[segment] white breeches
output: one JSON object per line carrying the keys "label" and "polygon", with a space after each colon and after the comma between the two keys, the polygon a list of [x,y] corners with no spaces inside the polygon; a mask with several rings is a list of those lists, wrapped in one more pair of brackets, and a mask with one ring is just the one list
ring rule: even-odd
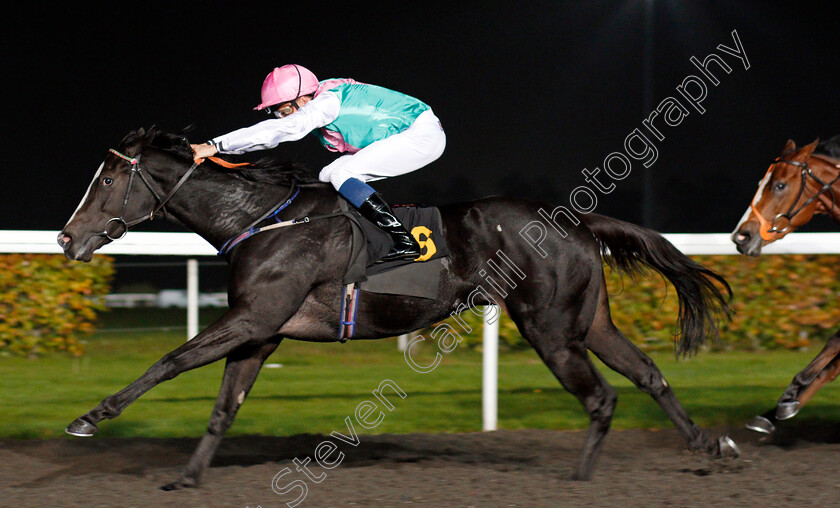
{"label": "white breeches", "polygon": [[367,182],[409,173],[425,166],[439,158],[445,149],[446,137],[439,120],[430,109],[418,116],[412,125],[403,131],[371,144],[355,153],[341,156],[320,171],[319,179],[324,182],[330,182],[337,191],[348,178],[355,178]]}

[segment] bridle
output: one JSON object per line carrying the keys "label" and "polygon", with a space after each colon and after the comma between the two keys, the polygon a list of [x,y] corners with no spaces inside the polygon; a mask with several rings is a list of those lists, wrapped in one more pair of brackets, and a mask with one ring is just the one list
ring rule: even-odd
{"label": "bridle", "polygon": [[[124,237],[130,228],[147,220],[152,220],[159,211],[164,210],[164,206],[205,159],[194,160],[192,165],[179,180],[170,192],[163,199],[152,185],[140,166],[140,154],[134,157],[130,157],[110,148],[109,152],[129,163],[131,171],[124,198],[120,216],[109,219],[103,231],[98,233],[94,233],[95,236],[103,236],[112,241],[118,240]],[[339,211],[316,216],[307,216],[295,219],[281,221],[278,214],[289,206],[301,192],[293,181],[285,198],[262,216],[256,220],[241,233],[225,242],[218,254],[226,255],[239,243],[256,234],[274,229],[300,224],[307,224],[314,220],[350,215],[341,199],[339,199]],[[136,174],[141,179],[158,203],[149,214],[141,216],[128,222],[124,217]],[[249,163],[231,163],[216,157],[207,157],[213,162],[227,168],[234,168],[252,165]],[[119,236],[112,236],[108,231],[108,226],[112,223],[121,224],[124,229]],[[258,224],[268,219],[275,219],[273,224],[258,227]]]}
{"label": "bridle", "polygon": [[[773,166],[780,163],[786,163],[800,168],[801,179],[798,194],[787,211],[776,215],[771,221],[766,220],[756,208],[754,203],[749,204],[752,210],[758,218],[760,225],[759,231],[761,238],[767,241],[772,241],[776,239],[773,235],[781,235],[786,233],[790,227],[793,217],[809,206],[824,193],[829,192],[832,203],[829,213],[835,209],[835,196],[832,187],[840,178],[840,173],[831,181],[825,182],[812,172],[807,159],[803,162],[780,158],[772,163],[768,172],[772,170]],[[796,205],[804,193],[809,176],[822,187],[796,209]],[[835,164],[834,167],[840,169],[840,164]]]}
{"label": "bridle", "polygon": [[[104,236],[113,242],[124,237],[130,228],[147,220],[152,220],[159,211],[163,210],[165,205],[191,175],[201,162],[194,162],[189,169],[180,179],[170,192],[163,198],[155,189],[140,166],[140,154],[134,157],[127,156],[113,149],[108,151],[130,164],[130,174],[124,198],[120,215],[108,220],[103,231],[95,234],[97,236]],[[154,207],[150,213],[129,221],[124,218],[135,177],[138,176],[155,198],[158,204]],[[112,236],[108,230],[112,223],[122,225],[123,231],[119,236]]]}

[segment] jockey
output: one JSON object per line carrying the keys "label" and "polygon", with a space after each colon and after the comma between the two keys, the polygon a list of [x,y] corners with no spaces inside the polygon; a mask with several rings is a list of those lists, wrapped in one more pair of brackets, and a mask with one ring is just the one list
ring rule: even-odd
{"label": "jockey", "polygon": [[266,111],[272,118],[212,139],[204,144],[191,145],[197,159],[219,154],[237,154],[276,147],[279,143],[298,140],[314,130],[327,150],[344,153],[319,172],[319,180],[332,184],[336,190],[358,209],[363,216],[375,224],[393,239],[393,249],[381,260],[414,259],[420,256],[420,246],[394,215],[389,205],[367,182],[405,174],[421,168],[438,159],[444,150],[446,138],[439,120],[428,105],[410,96],[381,87],[358,82],[352,79],[330,79],[319,82],[313,73],[300,65],[290,64],[275,69],[266,77],[261,90],[261,103],[254,109]]}

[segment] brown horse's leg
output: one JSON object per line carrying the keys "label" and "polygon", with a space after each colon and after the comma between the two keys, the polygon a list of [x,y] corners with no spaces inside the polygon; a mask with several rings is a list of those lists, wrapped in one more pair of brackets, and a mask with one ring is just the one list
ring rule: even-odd
{"label": "brown horse's leg", "polygon": [[719,455],[737,455],[737,449],[732,441],[727,438],[722,438],[717,441],[712,441],[705,432],[693,422],[652,360],[642,352],[615,327],[610,317],[606,289],[603,285],[598,310],[585,342],[587,348],[609,367],[629,379],[642,391],[649,394],[661,407],[687,442],[690,450],[700,450]]}
{"label": "brown horse's leg", "polygon": [[824,386],[830,382],[835,380],[840,374],[840,356],[836,356],[817,376],[812,383],[805,388],[800,394],[798,399],[801,406],[804,406],[811,397]]}
{"label": "brown horse's leg", "polygon": [[[837,357],[840,352],[840,329],[829,339],[824,347],[816,357],[801,371],[795,375],[791,383],[778,402],[775,416],[779,421],[794,417],[801,408],[814,393],[825,384],[833,379],[838,374],[829,372],[820,377],[824,371]],[[829,371],[838,367],[834,366]]]}
{"label": "brown horse's leg", "polygon": [[148,369],[143,375],[119,392],[106,398],[92,410],[70,424],[65,431],[70,434],[80,436],[90,436],[98,430],[96,424],[102,420],[115,418],[130,404],[159,383],[172,379],[181,373],[216,361],[226,357],[229,353],[247,342],[253,343],[266,342],[275,334],[276,328],[258,325],[250,318],[251,312],[237,312],[232,309],[198,335],[166,355]]}
{"label": "brown horse's leg", "polygon": [[224,434],[232,424],[237,412],[254,383],[264,362],[278,346],[279,341],[267,343],[257,347],[244,347],[231,353],[228,357],[221,388],[205,434],[200,441],[194,453],[190,459],[181,477],[176,481],[162,487],[163,490],[173,490],[191,487],[197,487],[204,473],[208,467]]}

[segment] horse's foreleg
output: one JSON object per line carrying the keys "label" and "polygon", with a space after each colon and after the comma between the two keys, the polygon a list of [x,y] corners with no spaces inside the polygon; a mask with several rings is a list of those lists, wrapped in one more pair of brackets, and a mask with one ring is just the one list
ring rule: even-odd
{"label": "horse's foreleg", "polygon": [[795,375],[791,383],[778,402],[775,416],[779,421],[794,417],[809,398],[824,385],[837,377],[840,366],[836,365],[840,349],[840,329],[828,341],[823,349],[802,371]]}
{"label": "horse's foreleg", "polygon": [[830,382],[834,381],[840,374],[840,355],[838,355],[819,373],[812,383],[803,390],[801,392],[798,399],[801,405],[806,404],[809,399],[824,386]]}
{"label": "horse's foreleg", "polygon": [[159,383],[172,379],[181,373],[216,361],[226,356],[232,351],[247,342],[254,343],[267,342],[277,330],[265,325],[259,325],[250,318],[250,313],[236,311],[232,309],[221,318],[198,335],[166,355],[148,369],[143,375],[119,392],[106,398],[92,410],[76,420],[67,427],[66,433],[79,436],[89,436],[95,433],[97,429],[96,424],[102,420],[115,418],[130,404]]}
{"label": "horse's foreleg", "polygon": [[162,487],[163,490],[173,490],[192,487],[197,487],[204,473],[208,467],[225,433],[232,424],[237,412],[254,383],[264,362],[277,347],[280,341],[267,343],[257,347],[245,346],[233,352],[228,356],[221,388],[205,434],[200,441],[194,453],[190,459],[181,477],[176,481]]}

